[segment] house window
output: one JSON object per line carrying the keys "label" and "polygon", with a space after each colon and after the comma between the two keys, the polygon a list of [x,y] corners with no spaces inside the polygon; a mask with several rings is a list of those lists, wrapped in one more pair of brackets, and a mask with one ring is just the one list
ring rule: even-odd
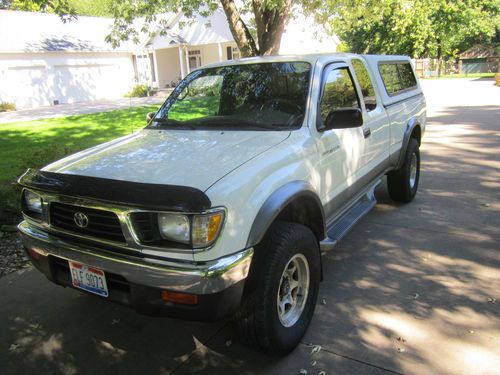
{"label": "house window", "polygon": [[199,50],[190,50],[188,52],[189,70],[191,71],[201,67],[202,63],[201,62],[201,51]]}
{"label": "house window", "polygon": [[238,48],[236,47],[232,47],[232,56],[234,60],[240,59],[241,58],[241,54]]}

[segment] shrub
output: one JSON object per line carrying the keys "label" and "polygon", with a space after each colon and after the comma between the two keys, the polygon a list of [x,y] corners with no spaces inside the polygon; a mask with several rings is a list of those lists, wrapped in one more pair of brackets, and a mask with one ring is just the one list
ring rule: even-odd
{"label": "shrub", "polygon": [[144,84],[138,84],[133,87],[131,91],[126,94],[125,93],[125,97],[144,97],[148,96],[151,91],[151,89],[148,85]]}
{"label": "shrub", "polygon": [[10,111],[14,111],[16,110],[16,106],[14,103],[6,102],[0,102],[0,112]]}

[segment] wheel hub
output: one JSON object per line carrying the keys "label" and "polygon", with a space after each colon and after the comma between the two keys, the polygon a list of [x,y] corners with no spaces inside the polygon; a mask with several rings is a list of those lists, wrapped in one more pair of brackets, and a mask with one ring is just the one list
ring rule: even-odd
{"label": "wheel hub", "polygon": [[290,260],[285,267],[280,282],[277,298],[277,307],[279,320],[284,327],[292,327],[299,319],[304,309],[307,299],[309,288],[309,269],[308,262],[304,255],[300,254],[295,254]]}
{"label": "wheel hub", "polygon": [[412,189],[414,188],[416,184],[417,174],[417,157],[415,153],[413,153],[411,158],[410,165],[410,175],[409,180],[410,188]]}

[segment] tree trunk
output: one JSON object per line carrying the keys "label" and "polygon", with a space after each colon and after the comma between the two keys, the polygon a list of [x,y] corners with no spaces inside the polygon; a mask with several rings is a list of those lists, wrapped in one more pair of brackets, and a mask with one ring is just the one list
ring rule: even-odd
{"label": "tree trunk", "polygon": [[442,48],[440,42],[438,41],[439,45],[438,43],[437,58],[438,59],[437,66],[437,70],[438,78],[441,77],[442,58]]}
{"label": "tree trunk", "polygon": [[259,55],[278,55],[281,43],[281,39],[287,22],[288,21],[292,0],[285,0],[281,6],[271,10],[265,8],[260,0],[253,0],[252,3],[257,29],[257,33],[259,46]]}
{"label": "tree trunk", "polygon": [[240,14],[233,0],[220,0],[222,6],[226,15],[228,22],[230,30],[241,53],[243,57],[255,56],[259,54],[259,50],[258,50],[254,39],[250,33],[246,25],[242,19]]}

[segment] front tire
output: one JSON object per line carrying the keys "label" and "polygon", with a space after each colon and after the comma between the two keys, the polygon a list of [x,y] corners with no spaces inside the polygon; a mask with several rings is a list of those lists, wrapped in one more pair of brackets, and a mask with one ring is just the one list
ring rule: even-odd
{"label": "front tire", "polygon": [[394,201],[406,203],[411,202],[414,198],[417,192],[418,188],[420,172],[420,160],[419,145],[417,139],[411,138],[408,145],[403,166],[399,170],[392,171],[387,174],[387,180],[389,195]]}
{"label": "front tire", "polygon": [[244,300],[236,318],[237,329],[243,341],[268,353],[283,354],[291,351],[299,344],[309,325],[314,312],[318,293],[320,278],[320,255],[318,241],[310,229],[300,224],[284,222],[277,222],[273,226],[261,245],[257,248],[252,271],[250,292]]}

